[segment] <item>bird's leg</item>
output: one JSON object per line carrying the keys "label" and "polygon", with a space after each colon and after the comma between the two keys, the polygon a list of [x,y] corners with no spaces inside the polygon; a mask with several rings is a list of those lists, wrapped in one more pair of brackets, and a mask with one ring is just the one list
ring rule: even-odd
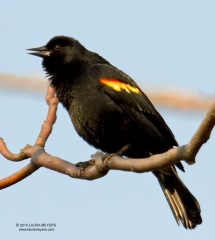
{"label": "bird's leg", "polygon": [[125,151],[132,145],[130,144],[125,145],[122,149],[121,148],[118,152],[109,154],[109,153],[104,155],[102,158],[103,163],[105,164],[106,160],[108,163],[109,159],[110,159],[115,156],[122,156]]}
{"label": "bird's leg", "polygon": [[[125,151],[130,147],[130,144],[125,145],[122,149],[121,148],[118,152],[109,154],[108,152],[108,154],[104,154],[104,155],[101,159],[104,164],[105,164],[105,161],[107,161],[113,157],[114,156],[122,156]],[[85,170],[88,166],[93,165],[95,164],[95,160],[93,159],[90,160],[82,162],[79,162],[74,165],[77,167],[79,167],[84,170],[84,168]]]}

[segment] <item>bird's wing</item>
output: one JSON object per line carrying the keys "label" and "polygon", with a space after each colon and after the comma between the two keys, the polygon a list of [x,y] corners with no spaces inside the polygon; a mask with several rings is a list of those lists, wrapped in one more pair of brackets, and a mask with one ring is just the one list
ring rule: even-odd
{"label": "bird's wing", "polygon": [[123,108],[138,125],[148,134],[163,141],[167,143],[170,147],[178,145],[175,139],[173,134],[161,116],[154,107],[148,98],[134,81],[127,75],[118,69],[111,65],[103,64],[98,64],[100,65],[94,66],[94,70],[98,71],[99,80],[102,90],[111,97],[113,101],[114,101]]}

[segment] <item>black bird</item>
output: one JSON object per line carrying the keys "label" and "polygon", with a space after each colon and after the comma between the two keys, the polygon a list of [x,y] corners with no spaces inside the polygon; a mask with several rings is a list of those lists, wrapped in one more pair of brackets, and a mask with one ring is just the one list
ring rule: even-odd
{"label": "black bird", "polygon": [[[134,81],[129,76],[112,65],[106,60],[98,54],[88,50],[76,40],[72,38],[64,36],[56,36],[49,41],[45,46],[37,48],[27,49],[34,52],[29,53],[43,58],[42,65],[49,77],[49,81],[54,88],[59,99],[68,112],[70,117],[77,132],[81,137],[91,145],[107,153],[113,153],[118,151],[127,144],[131,145],[123,155],[134,158],[142,158],[167,151],[173,147],[178,145],[173,134],[161,116],[152,104],[148,98]],[[189,191],[179,177],[174,166],[170,168],[152,172],[156,176],[178,224],[182,221],[183,227],[191,229],[202,223],[200,206],[197,200]],[[180,162],[176,166],[184,172],[183,166]]]}

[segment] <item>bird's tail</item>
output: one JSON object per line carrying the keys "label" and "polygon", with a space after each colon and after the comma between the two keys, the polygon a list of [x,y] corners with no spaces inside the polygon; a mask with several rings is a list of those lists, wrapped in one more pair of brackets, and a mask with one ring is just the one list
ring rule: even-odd
{"label": "bird's tail", "polygon": [[196,227],[196,225],[200,224],[202,223],[201,212],[200,206],[197,200],[190,192],[181,180],[178,175],[174,167],[172,167],[169,172],[169,174],[164,173],[160,171],[158,171],[154,172],[154,173],[158,180],[166,198],[170,206],[174,216],[178,224],[180,224],[180,220],[182,222],[183,226],[187,229],[192,229]]}

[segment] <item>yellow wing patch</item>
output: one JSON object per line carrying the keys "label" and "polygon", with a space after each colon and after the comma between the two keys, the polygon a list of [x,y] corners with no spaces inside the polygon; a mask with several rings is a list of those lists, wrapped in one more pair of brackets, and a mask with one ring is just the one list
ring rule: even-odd
{"label": "yellow wing patch", "polygon": [[138,88],[125,83],[121,82],[116,79],[107,79],[104,78],[100,79],[100,81],[101,83],[106,85],[114,90],[119,92],[120,91],[124,90],[129,93],[134,92],[134,93],[138,93],[141,91]]}

